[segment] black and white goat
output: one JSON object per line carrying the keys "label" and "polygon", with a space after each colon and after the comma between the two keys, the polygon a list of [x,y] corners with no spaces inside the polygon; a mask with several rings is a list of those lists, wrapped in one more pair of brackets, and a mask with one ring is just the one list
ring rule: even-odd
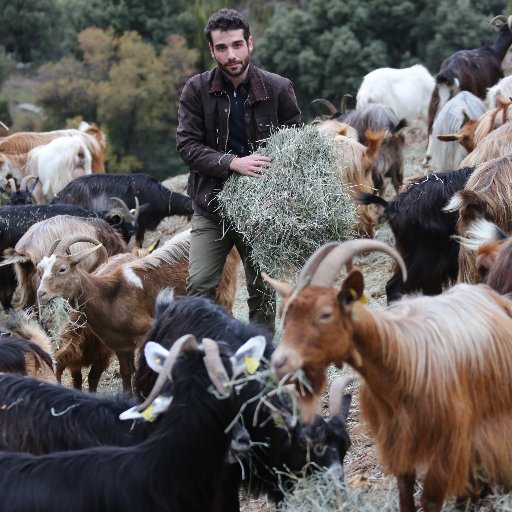
{"label": "black and white goat", "polygon": [[[121,419],[145,418],[152,419],[157,411],[166,411],[150,437],[138,445],[126,447],[101,447],[37,456],[21,453],[1,452],[0,457],[0,479],[1,509],[16,512],[29,510],[55,512],[73,510],[79,512],[101,512],[150,510],[154,512],[200,512],[220,510],[217,506],[230,442],[229,427],[238,412],[234,394],[226,384],[234,373],[232,369],[245,365],[241,356],[232,356],[227,346],[205,339],[200,346],[193,336],[185,336],[175,345],[174,350],[163,352],[161,347],[152,352],[156,344],[151,344],[145,353],[152,366],[159,369],[160,375],[150,396],[146,402],[121,414]],[[169,395],[168,379],[172,379],[172,396]]]}
{"label": "black and white goat", "polygon": [[443,287],[457,280],[459,244],[450,237],[455,234],[457,214],[446,212],[443,208],[456,191],[463,189],[475,167],[467,167],[459,170],[435,173],[417,179],[411,183],[394,199],[389,202],[378,196],[371,194],[361,194],[358,201],[362,204],[378,204],[384,206],[384,214],[395,237],[395,246],[405,262],[409,279],[404,284],[400,269],[395,267],[393,275],[386,284],[387,303],[399,299],[403,294],[421,291],[425,295],[435,295],[441,293]]}
{"label": "black and white goat", "polygon": [[120,198],[129,208],[136,208],[136,197],[141,205],[138,219],[138,231],[136,240],[141,247],[146,230],[154,230],[163,218],[172,215],[189,215],[193,214],[191,199],[181,194],[168,190],[156,179],[150,175],[143,173],[136,174],[96,174],[79,177],[71,182],[53,199],[52,204],[73,204],[88,210],[97,212],[111,209],[114,205],[112,197]]}
{"label": "black and white goat", "polygon": [[[250,461],[243,461],[243,471],[248,478],[242,481],[241,467],[233,465],[225,482],[223,511],[238,511],[238,489],[240,484],[255,494],[266,493],[276,502],[282,499],[282,489],[292,484],[293,474],[313,471],[318,468],[328,468],[336,477],[343,478],[342,462],[350,443],[345,423],[350,403],[350,396],[334,398],[332,416],[327,418],[318,416],[310,427],[285,419],[292,414],[290,407],[279,401],[273,405],[285,412],[284,419],[274,423],[271,409],[263,406],[256,425],[254,421],[258,402],[255,398],[262,393],[264,385],[255,379],[241,389],[239,399],[241,403],[247,403],[242,413],[242,418],[254,444]],[[269,360],[274,350],[270,335],[263,327],[239,321],[227,314],[225,310],[206,298],[180,296],[174,298],[172,293],[168,290],[160,293],[157,299],[155,311],[155,321],[147,339],[157,339],[167,348],[188,331],[199,338],[205,337],[223,340],[235,351],[247,340],[256,336],[266,336],[266,344],[263,357]],[[153,386],[154,376],[145,359],[140,357],[134,379],[135,391],[143,398]]]}

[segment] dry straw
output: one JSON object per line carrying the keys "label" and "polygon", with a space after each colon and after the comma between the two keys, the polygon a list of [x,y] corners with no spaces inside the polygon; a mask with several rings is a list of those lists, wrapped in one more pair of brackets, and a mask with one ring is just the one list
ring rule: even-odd
{"label": "dry straw", "polygon": [[218,196],[220,211],[229,224],[242,234],[253,250],[253,259],[258,266],[274,277],[283,277],[295,273],[312,253],[322,245],[331,241],[343,241],[354,237],[354,227],[357,221],[355,207],[344,188],[338,163],[340,150],[330,134],[323,134],[310,125],[299,128],[284,128],[275,132],[268,140],[266,147],[258,149],[258,153],[270,156],[271,168],[259,179],[233,174],[228,180]]}

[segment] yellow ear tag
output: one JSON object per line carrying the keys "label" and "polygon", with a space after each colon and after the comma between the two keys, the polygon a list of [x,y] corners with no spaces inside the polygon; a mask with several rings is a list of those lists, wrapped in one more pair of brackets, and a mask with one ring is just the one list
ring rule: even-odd
{"label": "yellow ear tag", "polygon": [[246,357],[245,358],[245,364],[247,373],[251,375],[255,373],[259,366],[260,365],[260,361],[254,358],[248,356]]}
{"label": "yellow ear tag", "polygon": [[150,422],[154,421],[153,414],[153,406],[152,404],[146,408],[141,414],[144,419],[149,422]]}
{"label": "yellow ear tag", "polygon": [[349,292],[351,296],[352,300],[356,300],[357,298],[357,294],[355,290],[356,289],[351,288],[350,287]]}
{"label": "yellow ear tag", "polygon": [[364,293],[361,297],[360,302],[363,304],[367,304],[368,302],[368,296],[365,294]]}

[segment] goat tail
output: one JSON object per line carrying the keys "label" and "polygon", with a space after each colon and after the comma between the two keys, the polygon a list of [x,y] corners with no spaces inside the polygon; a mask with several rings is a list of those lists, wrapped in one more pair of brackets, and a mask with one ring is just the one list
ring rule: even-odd
{"label": "goat tail", "polygon": [[369,193],[363,192],[359,192],[355,198],[355,202],[361,205],[369,205],[374,204],[382,206],[385,208],[389,205],[388,201],[377,195]]}

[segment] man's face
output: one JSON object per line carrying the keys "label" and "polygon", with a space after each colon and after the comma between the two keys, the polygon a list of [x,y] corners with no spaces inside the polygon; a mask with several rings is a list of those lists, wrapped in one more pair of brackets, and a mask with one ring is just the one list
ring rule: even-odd
{"label": "man's face", "polygon": [[225,31],[215,30],[211,32],[212,44],[209,45],[211,54],[216,61],[218,65],[228,76],[235,77],[242,75],[246,70],[249,64],[250,58],[250,54],[253,48],[251,35],[246,43],[243,29]]}

